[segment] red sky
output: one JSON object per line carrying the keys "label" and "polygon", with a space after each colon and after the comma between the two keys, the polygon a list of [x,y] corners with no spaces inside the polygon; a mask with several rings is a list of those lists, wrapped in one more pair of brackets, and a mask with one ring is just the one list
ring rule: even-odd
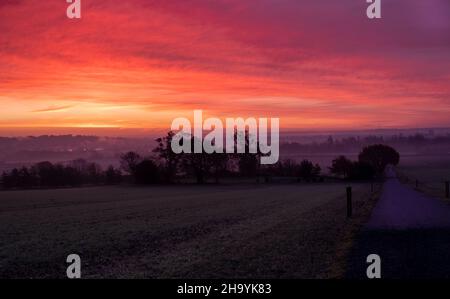
{"label": "red sky", "polygon": [[282,127],[304,129],[347,129],[403,127],[450,127],[450,2],[446,0],[395,0],[382,2],[382,20],[368,20],[365,14],[366,0],[158,0],[82,0],[82,20],[70,20],[66,16],[66,0],[0,0],[0,129],[48,127],[105,128],[136,128],[169,129],[173,118],[192,115],[192,109],[203,109],[208,116],[226,117],[280,117]]}

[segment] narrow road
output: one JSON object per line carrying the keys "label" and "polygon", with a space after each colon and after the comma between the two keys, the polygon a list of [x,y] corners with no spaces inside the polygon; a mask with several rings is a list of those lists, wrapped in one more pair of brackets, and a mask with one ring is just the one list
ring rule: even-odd
{"label": "narrow road", "polygon": [[450,204],[422,194],[400,183],[396,176],[395,171],[391,166],[386,169],[386,179],[381,197],[373,211],[370,219],[358,238],[349,257],[347,278],[366,279],[367,266],[366,259],[369,254],[378,254],[381,258],[382,278],[450,278]]}
{"label": "narrow road", "polygon": [[450,228],[450,205],[437,199],[429,197],[401,184],[397,178],[394,169],[390,167],[386,169],[386,175],[387,179],[384,185],[382,195],[377,205],[374,209],[367,227],[369,229],[409,229],[442,228]]}

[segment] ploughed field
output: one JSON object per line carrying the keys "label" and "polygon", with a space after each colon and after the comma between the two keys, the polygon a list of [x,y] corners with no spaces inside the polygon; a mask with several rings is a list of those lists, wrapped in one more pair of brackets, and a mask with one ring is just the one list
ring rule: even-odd
{"label": "ploughed field", "polygon": [[340,277],[345,271],[346,254],[357,231],[367,219],[375,201],[368,185],[353,183],[354,219],[346,220],[345,184],[284,184],[280,185],[248,184],[195,186],[195,185],[136,187],[127,186],[48,190],[10,191],[0,192],[0,278],[66,278],[66,258],[70,253],[80,254],[82,278],[321,278]]}

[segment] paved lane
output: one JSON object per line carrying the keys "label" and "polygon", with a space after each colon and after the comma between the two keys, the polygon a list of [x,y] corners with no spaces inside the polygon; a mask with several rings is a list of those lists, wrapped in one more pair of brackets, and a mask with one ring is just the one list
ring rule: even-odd
{"label": "paved lane", "polygon": [[374,209],[367,227],[369,229],[408,229],[441,228],[450,228],[450,205],[437,199],[426,196],[408,187],[401,184],[396,177],[389,177],[384,185],[382,195],[377,205]]}
{"label": "paved lane", "polygon": [[366,272],[367,266],[366,259],[369,254],[378,254],[381,258],[382,278],[450,278],[450,204],[424,195],[400,183],[396,176],[394,168],[388,168],[386,172],[386,179],[381,197],[373,211],[369,221],[359,236],[348,259],[347,278],[367,279]]}

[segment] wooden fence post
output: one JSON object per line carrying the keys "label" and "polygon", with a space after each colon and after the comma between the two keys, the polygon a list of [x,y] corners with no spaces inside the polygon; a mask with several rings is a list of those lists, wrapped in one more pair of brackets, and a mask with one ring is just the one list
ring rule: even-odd
{"label": "wooden fence post", "polygon": [[450,190],[449,181],[447,181],[446,180],[445,185],[446,198],[449,198],[450,196]]}
{"label": "wooden fence post", "polygon": [[347,218],[351,218],[352,216],[352,187],[348,186],[346,190],[347,194]]}

